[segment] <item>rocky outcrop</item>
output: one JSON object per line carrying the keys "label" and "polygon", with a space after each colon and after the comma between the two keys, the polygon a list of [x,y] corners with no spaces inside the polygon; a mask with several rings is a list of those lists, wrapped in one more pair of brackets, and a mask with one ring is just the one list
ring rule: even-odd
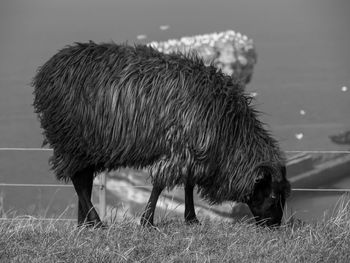
{"label": "rocky outcrop", "polygon": [[209,64],[212,63],[219,68],[225,73],[232,76],[234,78],[239,80],[244,84],[248,84],[252,77],[254,67],[257,61],[257,56],[254,45],[253,40],[242,34],[231,30],[222,32],[188,37],[183,37],[180,39],[172,39],[162,42],[152,42],[147,45],[149,45],[164,53],[179,52],[186,53],[194,51]]}

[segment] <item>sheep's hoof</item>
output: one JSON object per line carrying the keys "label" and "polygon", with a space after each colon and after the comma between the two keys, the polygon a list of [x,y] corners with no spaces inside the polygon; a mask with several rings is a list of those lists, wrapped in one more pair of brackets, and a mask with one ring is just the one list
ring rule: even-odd
{"label": "sheep's hoof", "polygon": [[141,226],[143,227],[147,227],[154,228],[154,226],[153,222],[150,221],[145,218],[141,218],[140,223]]}
{"label": "sheep's hoof", "polygon": [[108,225],[102,222],[100,222],[96,224],[92,227],[95,229],[98,229],[96,228],[101,229],[107,229],[108,227]]}
{"label": "sheep's hoof", "polygon": [[140,219],[140,225],[144,227],[153,227],[154,225],[153,221],[153,217],[152,215],[148,215],[145,211],[144,215],[143,213]]}
{"label": "sheep's hoof", "polygon": [[187,225],[201,225],[201,224],[197,218],[192,218],[194,219],[186,219],[185,222]]}
{"label": "sheep's hoof", "polygon": [[147,220],[146,218],[142,217],[140,221],[140,223],[141,227],[148,228],[146,229],[151,229],[159,231],[159,228],[154,225],[153,220]]}
{"label": "sheep's hoof", "polygon": [[107,225],[100,221],[99,222],[91,221],[89,222],[85,222],[78,224],[77,228],[84,228],[101,229],[107,229],[108,227]]}

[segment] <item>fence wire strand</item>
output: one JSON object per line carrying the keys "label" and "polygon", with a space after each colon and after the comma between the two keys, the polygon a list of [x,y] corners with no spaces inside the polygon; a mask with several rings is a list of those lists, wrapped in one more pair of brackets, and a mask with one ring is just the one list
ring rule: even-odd
{"label": "fence wire strand", "polygon": [[53,149],[49,148],[18,148],[2,147],[4,148],[0,148],[0,151],[53,151]]}
{"label": "fence wire strand", "polygon": [[[293,188],[290,190],[294,191],[315,192],[350,192],[350,188],[300,188]],[[49,184],[24,184],[0,183],[0,187],[2,186],[7,187],[5,186],[12,187],[61,187],[73,187],[73,185],[69,185]],[[134,189],[140,188],[144,189],[146,188],[150,188],[153,186],[151,185],[132,185],[131,188],[136,188]],[[101,185],[97,183],[94,183],[93,187],[100,187]],[[184,187],[180,187],[178,188],[182,188]]]}

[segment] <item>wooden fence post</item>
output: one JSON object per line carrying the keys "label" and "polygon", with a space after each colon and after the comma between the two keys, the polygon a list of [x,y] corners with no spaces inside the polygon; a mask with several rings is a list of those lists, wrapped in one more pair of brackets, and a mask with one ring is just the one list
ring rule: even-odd
{"label": "wooden fence post", "polygon": [[100,181],[99,188],[99,209],[101,220],[105,220],[104,219],[106,215],[106,175],[103,171],[103,173],[100,173],[99,177],[100,177],[99,183]]}

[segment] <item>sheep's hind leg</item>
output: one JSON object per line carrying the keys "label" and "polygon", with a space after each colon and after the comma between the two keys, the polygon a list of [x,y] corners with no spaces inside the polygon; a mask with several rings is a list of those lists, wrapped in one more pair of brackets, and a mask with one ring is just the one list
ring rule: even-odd
{"label": "sheep's hind leg", "polygon": [[192,180],[192,176],[189,174],[186,181],[185,186],[185,213],[184,215],[186,224],[199,224],[199,220],[197,219],[194,206],[193,193],[194,188],[194,184]]}
{"label": "sheep's hind leg", "polygon": [[140,222],[142,226],[154,226],[154,214],[156,205],[159,197],[161,193],[164,188],[160,186],[154,185],[149,199],[144,212],[142,216],[141,215],[141,220]]}
{"label": "sheep's hind leg", "polygon": [[95,209],[92,204],[91,199],[93,183],[93,170],[89,168],[80,171],[75,174],[72,178],[72,182],[76,191],[79,200],[78,207],[78,226],[86,226],[99,228],[100,227],[106,227],[102,223]]}

